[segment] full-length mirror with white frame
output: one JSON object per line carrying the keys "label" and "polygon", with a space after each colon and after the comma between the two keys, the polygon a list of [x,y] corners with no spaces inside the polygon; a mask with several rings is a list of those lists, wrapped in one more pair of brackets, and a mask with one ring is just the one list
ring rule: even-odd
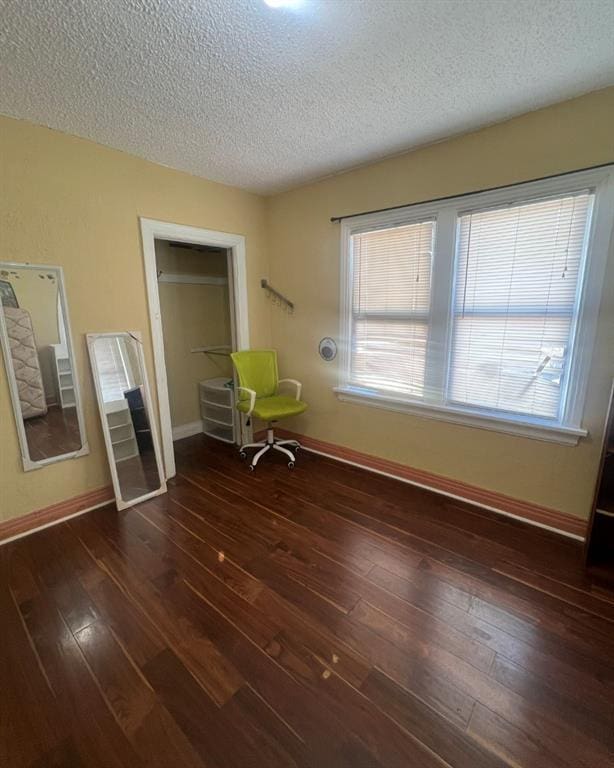
{"label": "full-length mirror with white frame", "polygon": [[89,453],[85,432],[78,378],[76,371],[62,268],[58,266],[4,262],[0,262],[0,338],[21,452],[24,471],[32,470],[60,460],[75,458]]}
{"label": "full-length mirror with white frame", "polygon": [[91,365],[117,506],[120,510],[165,492],[166,487],[155,420],[152,414],[151,399],[142,349],[142,339],[139,332],[87,333],[87,341]]}

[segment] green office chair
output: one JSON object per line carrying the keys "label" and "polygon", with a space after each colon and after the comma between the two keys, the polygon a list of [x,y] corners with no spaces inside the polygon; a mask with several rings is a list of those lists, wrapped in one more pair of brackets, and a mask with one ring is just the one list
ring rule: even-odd
{"label": "green office chair", "polygon": [[[273,423],[281,419],[303,413],[308,405],[300,399],[302,384],[294,379],[278,379],[277,353],[273,350],[253,350],[232,353],[231,357],[237,372],[239,380],[237,409],[248,417],[253,416],[267,422],[267,434],[266,441],[241,445],[240,452],[242,458],[246,457],[246,448],[260,448],[253,457],[249,469],[253,471],[262,455],[273,449],[289,456],[288,468],[294,468],[295,456],[286,446],[290,445],[299,450],[300,444],[294,440],[281,440],[274,437]],[[295,398],[278,394],[279,384],[291,383],[296,387]]]}

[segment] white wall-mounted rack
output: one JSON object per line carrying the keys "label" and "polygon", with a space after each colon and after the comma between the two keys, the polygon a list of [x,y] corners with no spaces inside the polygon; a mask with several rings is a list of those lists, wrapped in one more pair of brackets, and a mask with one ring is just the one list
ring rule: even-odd
{"label": "white wall-mounted rack", "polygon": [[295,305],[289,299],[276,289],[271,286],[266,278],[261,278],[261,287],[267,292],[268,296],[273,298],[278,304],[286,308],[290,313],[294,312]]}

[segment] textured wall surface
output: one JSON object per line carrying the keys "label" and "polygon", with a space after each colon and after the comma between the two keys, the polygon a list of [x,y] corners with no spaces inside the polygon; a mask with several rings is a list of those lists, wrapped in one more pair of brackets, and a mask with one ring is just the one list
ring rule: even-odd
{"label": "textured wall surface", "polygon": [[478,0],[426,2],[422,0],[301,0],[296,9],[273,9],[258,0],[0,0],[0,113],[27,119],[211,179],[259,191],[278,190],[376,158],[467,131],[614,83],[614,4],[609,0]]}
{"label": "textured wall surface", "polygon": [[258,282],[268,271],[263,200],[257,196],[168,169],[82,140],[8,118],[0,118],[0,252],[7,260],[63,266],[76,358],[76,371],[81,385],[90,455],[58,463],[27,473],[23,473],[4,367],[0,364],[0,520],[18,516],[111,483],[90,372],[84,333],[136,329],[143,332],[150,384],[155,388],[143,261],[138,216],[245,235],[246,243],[250,334],[254,345],[270,345],[270,307]]}
{"label": "textured wall surface", "polygon": [[290,428],[317,438],[581,517],[588,517],[595,478],[609,390],[614,372],[614,257],[612,249],[602,297],[596,346],[592,361],[584,424],[591,436],[574,448],[340,402],[331,389],[337,382],[337,363],[327,363],[318,358],[317,343],[324,336],[337,336],[339,327],[339,225],[330,223],[330,217],[460,193],[614,161],[614,87],[473,133],[283,194],[272,199],[268,208],[271,251],[271,281],[297,305],[293,316],[272,310],[273,344],[279,349],[281,373],[304,381],[304,396],[311,406]]}

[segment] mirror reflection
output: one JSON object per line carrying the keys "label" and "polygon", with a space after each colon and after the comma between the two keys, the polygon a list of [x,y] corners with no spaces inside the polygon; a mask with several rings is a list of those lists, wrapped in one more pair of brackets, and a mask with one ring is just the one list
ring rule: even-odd
{"label": "mirror reflection", "polygon": [[124,503],[133,502],[162,488],[161,467],[154,435],[152,431],[148,392],[145,379],[139,339],[134,334],[126,333],[112,334],[90,334],[88,339],[103,425],[118,498]]}
{"label": "mirror reflection", "polygon": [[[15,413],[19,421],[18,427],[24,461],[47,463],[51,459],[80,451],[85,443],[78,410],[78,395],[74,365],[67,328],[61,272],[59,268],[30,265],[0,264],[0,297],[3,319],[3,347]],[[26,469],[34,468],[26,464]]]}

